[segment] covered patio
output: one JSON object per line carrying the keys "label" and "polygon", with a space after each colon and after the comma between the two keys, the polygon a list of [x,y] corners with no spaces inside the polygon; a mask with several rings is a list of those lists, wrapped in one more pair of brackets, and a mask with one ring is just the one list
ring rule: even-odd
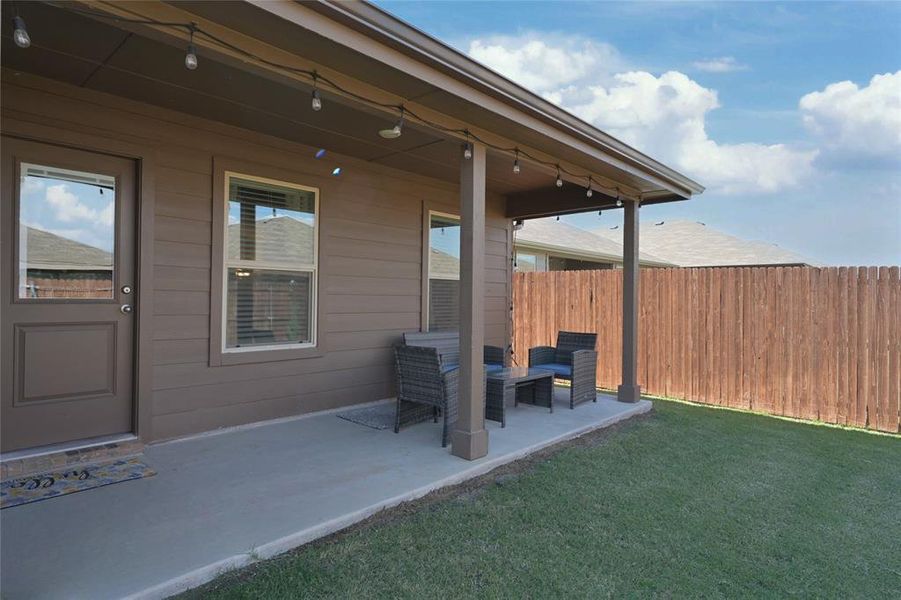
{"label": "covered patio", "polygon": [[[3,591],[9,597],[161,597],[209,579],[219,572],[283,551],[363,519],[378,510],[480,474],[543,447],[651,409],[640,397],[636,366],[639,208],[645,204],[684,200],[703,190],[699,185],[366,2],[37,2],[3,6],[2,128],[4,145],[3,245],[3,453],[27,457],[125,439],[144,449],[156,476],[2,510]],[[510,352],[514,228],[521,219],[621,208],[625,211],[623,352],[597,360],[623,362],[623,378],[616,395],[553,411],[527,405],[508,412],[505,429],[485,419],[484,345],[502,347],[506,365],[528,363]],[[33,303],[15,294],[28,267],[11,240],[26,230],[15,212],[25,201],[48,210],[42,196],[20,197],[15,186],[30,163],[67,170],[70,162],[81,175],[114,175],[116,222],[105,229],[117,261],[108,297],[82,303],[95,312],[62,318],[52,298]],[[459,402],[449,450],[440,448],[440,425],[420,424],[400,431],[376,431],[336,418],[334,412],[396,396],[395,347],[408,332],[430,332],[432,233],[453,222],[460,233],[453,251],[458,273],[444,304],[459,330]],[[275,269],[291,295],[278,316],[248,283]],[[298,256],[280,263],[282,243],[268,242],[263,230],[282,219],[307,233],[288,235]],[[58,337],[60,320],[97,335]],[[44,350],[17,357],[34,331]],[[15,42],[11,24],[27,24],[30,44]]]}
{"label": "covered patio", "polygon": [[[4,134],[28,141],[28,150],[48,162],[50,144],[128,158],[137,170],[137,237],[124,220],[115,242],[137,257],[136,270],[110,304],[127,305],[127,312],[107,316],[122,323],[119,347],[128,347],[134,324],[134,370],[126,353],[98,357],[97,379],[118,368],[123,379],[134,375],[134,391],[121,387],[115,428],[150,443],[219,428],[393,396],[392,347],[404,332],[429,329],[429,216],[450,214],[459,221],[459,293],[453,295],[460,334],[459,418],[452,435],[453,454],[473,461],[490,450],[482,409],[482,345],[511,348],[511,289],[514,223],[523,219],[621,207],[624,211],[623,355],[599,358],[624,362],[619,400],[638,402],[636,359],[639,206],[685,199],[704,189],[691,180],[591,126],[372,5],[362,2],[30,3],[19,8],[20,23],[27,22],[33,42],[25,48],[13,44],[11,31],[4,31]],[[273,260],[255,252],[258,222],[276,217],[276,205],[240,200],[241,257],[226,253],[239,226],[230,189],[258,181],[308,193],[304,215],[313,232],[292,272],[304,282],[297,327],[263,328],[249,279],[230,281],[272,268]],[[19,405],[7,408],[4,451],[95,437],[107,432],[87,418],[82,432],[73,431],[62,407],[43,411],[56,420],[51,428]],[[67,365],[44,361],[22,372],[37,381],[61,377]],[[235,341],[236,301],[242,303],[244,337]],[[88,385],[72,374],[56,386],[64,390]]]}
{"label": "covered patio", "polygon": [[506,429],[490,421],[491,446],[487,455],[471,462],[460,460],[436,445],[440,424],[420,424],[395,435],[390,429],[376,430],[338,418],[334,412],[279,421],[148,446],[144,457],[159,473],[155,476],[2,511],[3,594],[11,598],[163,598],[210,580],[219,574],[283,552],[363,520],[378,511],[477,476],[550,445],[649,411],[651,402],[622,403],[607,394],[569,411],[567,389],[556,389],[556,411],[523,404],[509,412]]}

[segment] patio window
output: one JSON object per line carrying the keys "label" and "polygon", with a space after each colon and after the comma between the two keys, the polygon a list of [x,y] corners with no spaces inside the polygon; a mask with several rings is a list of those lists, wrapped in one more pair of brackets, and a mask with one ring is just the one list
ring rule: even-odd
{"label": "patio window", "polygon": [[225,309],[223,313],[223,348],[228,351],[307,347],[315,345],[316,327],[315,317],[318,253],[318,190],[289,183],[237,174],[227,173],[227,213],[224,252],[224,275]]}
{"label": "patio window", "polygon": [[430,216],[428,271],[429,276],[428,295],[428,319],[429,331],[454,330],[459,329],[460,229],[460,219],[456,216],[432,212]]}

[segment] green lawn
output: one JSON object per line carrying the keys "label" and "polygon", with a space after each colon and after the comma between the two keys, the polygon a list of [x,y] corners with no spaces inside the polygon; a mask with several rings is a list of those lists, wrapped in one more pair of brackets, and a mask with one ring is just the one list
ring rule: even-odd
{"label": "green lawn", "polygon": [[897,598],[901,592],[901,439],[783,421],[764,417],[658,401],[655,415],[598,438],[573,445],[515,477],[487,484],[483,491],[433,502],[406,516],[372,525],[225,577],[189,595],[197,597],[248,598],[373,598],[727,597],[772,597]]}

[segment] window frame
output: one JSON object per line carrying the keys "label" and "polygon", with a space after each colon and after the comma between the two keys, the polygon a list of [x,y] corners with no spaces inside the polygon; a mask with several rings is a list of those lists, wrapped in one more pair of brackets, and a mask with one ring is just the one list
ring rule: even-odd
{"label": "window frame", "polygon": [[423,260],[422,309],[421,330],[424,332],[430,332],[430,310],[431,296],[430,291],[431,269],[431,227],[432,217],[436,216],[455,219],[462,224],[461,216],[453,213],[439,210],[428,209],[424,212],[423,235],[423,255]]}
{"label": "window frame", "polygon": [[[209,366],[218,366],[279,361],[320,357],[325,353],[320,324],[322,318],[320,296],[320,280],[322,276],[323,262],[320,249],[322,216],[321,210],[322,184],[321,178],[305,174],[300,175],[274,167],[228,159],[214,158],[213,220],[211,260]],[[229,184],[232,177],[314,193],[313,264],[295,265],[254,261],[230,260],[228,256],[228,224]],[[272,344],[227,348],[228,268],[238,268],[311,273],[310,342],[287,344]]]}

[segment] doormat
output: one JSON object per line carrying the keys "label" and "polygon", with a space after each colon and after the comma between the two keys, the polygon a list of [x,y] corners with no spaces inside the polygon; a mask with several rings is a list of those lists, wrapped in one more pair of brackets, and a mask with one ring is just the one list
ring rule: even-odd
{"label": "doormat", "polygon": [[349,410],[336,414],[339,418],[371,428],[380,430],[389,429],[393,429],[395,424],[396,406],[396,402],[386,402],[378,405]]}
{"label": "doormat", "polygon": [[75,465],[54,471],[8,480],[0,483],[0,509],[7,508],[117,483],[152,476],[157,473],[138,457],[85,465]]}

